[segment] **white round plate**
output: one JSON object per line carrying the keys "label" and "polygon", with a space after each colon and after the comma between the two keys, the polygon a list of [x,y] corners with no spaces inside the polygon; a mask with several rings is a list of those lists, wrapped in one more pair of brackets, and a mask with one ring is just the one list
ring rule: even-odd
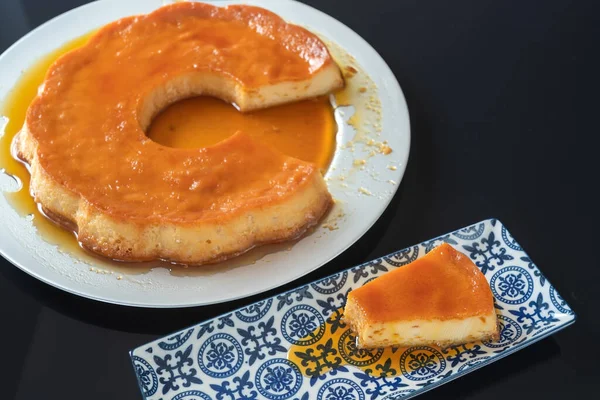
{"label": "white round plate", "polygon": [[[391,70],[371,46],[349,28],[331,17],[302,3],[286,0],[257,0],[243,2],[268,8],[290,22],[302,25],[326,38],[327,42],[336,44],[354,57],[353,65],[357,65],[371,77],[377,88],[380,101],[380,133],[372,132],[373,140],[386,143],[394,151],[387,155],[373,151],[373,144],[358,142],[352,146],[346,145],[356,134],[355,129],[346,123],[351,114],[351,109],[341,108],[336,111],[339,128],[337,139],[338,148],[326,177],[331,192],[338,204],[328,218],[335,220],[324,223],[312,234],[295,243],[290,250],[268,254],[253,264],[222,268],[211,266],[198,276],[173,276],[164,268],[156,268],[144,274],[134,275],[123,274],[121,279],[116,279],[116,274],[100,274],[90,271],[90,265],[63,252],[37,235],[32,222],[18,215],[0,194],[0,219],[6,227],[0,231],[0,253],[11,262],[29,274],[49,284],[74,294],[110,303],[144,307],[179,307],[203,305],[227,301],[263,292],[296,279],[323,265],[341,253],[361,237],[383,213],[395,193],[404,173],[410,149],[410,132],[408,110],[401,90]],[[70,40],[121,17],[149,12],[169,2],[162,0],[105,0],[88,4],[68,12],[42,25],[21,39],[0,56],[0,99],[4,98],[24,70],[40,57]],[[235,1],[218,1],[217,5],[239,3]],[[364,166],[354,160],[368,159]]]}

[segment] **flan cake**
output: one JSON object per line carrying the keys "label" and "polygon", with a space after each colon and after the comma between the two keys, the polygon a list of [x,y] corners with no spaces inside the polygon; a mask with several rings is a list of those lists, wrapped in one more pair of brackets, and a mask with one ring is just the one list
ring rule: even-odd
{"label": "flan cake", "polygon": [[343,318],[357,336],[357,343],[360,348],[375,348],[389,346],[437,345],[443,347],[481,340],[492,340],[498,337],[497,319],[494,306],[493,294],[485,277],[469,257],[454,249],[451,245],[445,243],[432,250],[426,255],[405,266],[386,273],[361,287],[351,291],[348,295]]}
{"label": "flan cake", "polygon": [[257,245],[294,239],[320,220],[333,201],[319,169],[313,164],[286,156],[240,132],[213,146],[194,149],[170,148],[151,141],[145,133],[153,117],[169,104],[181,99],[198,95],[215,96],[235,104],[242,112],[326,94],[344,85],[341,73],[324,43],[306,29],[286,22],[268,10],[246,5],[219,6],[190,2],[172,4],[145,15],[124,18],[102,27],[84,46],[61,57],[50,67],[38,95],[28,109],[25,124],[13,143],[16,155],[30,165],[32,195],[46,213],[76,230],[80,243],[91,251],[116,260],[139,261],[161,259],[188,264],[212,263],[239,254]]}

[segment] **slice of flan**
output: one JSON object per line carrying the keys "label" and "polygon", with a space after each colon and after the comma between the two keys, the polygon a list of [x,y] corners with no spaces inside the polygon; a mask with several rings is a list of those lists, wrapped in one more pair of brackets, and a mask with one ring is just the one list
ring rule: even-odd
{"label": "slice of flan", "polygon": [[498,334],[497,320],[492,293],[485,277],[469,258],[445,242],[432,250],[426,255],[403,267],[394,270],[349,293],[344,312],[344,320],[357,336],[357,345],[361,348],[373,348],[390,346],[438,345],[443,347],[481,340],[497,339]]}

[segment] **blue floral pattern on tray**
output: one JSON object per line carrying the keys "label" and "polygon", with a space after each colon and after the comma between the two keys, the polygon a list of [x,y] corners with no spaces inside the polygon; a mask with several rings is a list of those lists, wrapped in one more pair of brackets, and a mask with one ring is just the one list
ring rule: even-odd
{"label": "blue floral pattern on tray", "polygon": [[[341,272],[183,330],[139,347],[131,352],[131,360],[143,398],[150,400],[233,400],[237,399],[304,400],[314,399],[335,400],[388,400],[409,398],[494,361],[500,357],[518,350],[575,322],[575,315],[565,300],[547,280],[507,229],[498,220],[489,219]],[[487,278],[495,298],[501,337],[497,341],[474,343],[442,349],[426,346],[419,346],[398,350],[400,364],[385,355],[382,350],[358,350],[353,336],[346,329],[339,309],[344,306],[348,292],[389,271],[407,264],[422,256],[442,242],[447,242],[470,257]],[[286,357],[291,346],[301,346],[300,359],[297,365]],[[326,341],[322,336],[337,333],[339,339]]]}
{"label": "blue floral pattern on tray", "polygon": [[220,378],[230,376],[237,372],[241,366],[243,361],[243,354],[242,349],[238,341],[231,335],[224,333],[217,333],[209,338],[200,348],[198,355],[198,363],[202,372],[211,377]]}

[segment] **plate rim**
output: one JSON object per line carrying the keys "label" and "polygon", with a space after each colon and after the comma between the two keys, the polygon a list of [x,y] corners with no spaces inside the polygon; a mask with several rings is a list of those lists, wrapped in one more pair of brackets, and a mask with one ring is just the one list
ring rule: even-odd
{"label": "plate rim", "polygon": [[[391,68],[374,47],[355,31],[339,20],[307,4],[294,0],[284,0],[309,10],[335,22],[348,32],[377,58],[385,72],[395,79],[385,81],[387,85],[393,88],[392,93],[399,96],[397,100],[402,107],[394,112],[404,116],[406,132],[406,149],[398,160],[397,172],[399,179],[392,189],[391,194],[381,201],[377,217],[373,219],[361,229],[356,231],[346,242],[320,262],[316,263],[310,268],[302,270],[290,277],[256,289],[225,297],[202,301],[178,301],[174,302],[166,301],[155,303],[148,302],[140,303],[120,298],[110,295],[105,296],[97,295],[85,290],[81,285],[58,282],[50,276],[49,277],[19,261],[19,249],[13,251],[8,247],[0,246],[0,255],[14,266],[31,276],[51,286],[71,294],[92,300],[110,304],[140,308],[184,308],[223,303],[253,296],[266,292],[295,281],[315,271],[328,263],[343,253],[369,232],[375,223],[379,220],[395,197],[403,180],[410,157],[411,143],[411,133],[410,114],[405,95]],[[70,15],[83,8],[89,7],[105,2],[101,0],[95,0],[58,15],[38,26],[20,38],[5,50],[0,56],[0,63],[6,54],[13,51],[23,42],[59,19]],[[209,2],[222,4],[241,3],[249,3],[268,8],[270,3],[278,3],[282,0],[256,0],[249,2],[241,0],[209,0]],[[37,57],[44,56],[40,53]]]}

